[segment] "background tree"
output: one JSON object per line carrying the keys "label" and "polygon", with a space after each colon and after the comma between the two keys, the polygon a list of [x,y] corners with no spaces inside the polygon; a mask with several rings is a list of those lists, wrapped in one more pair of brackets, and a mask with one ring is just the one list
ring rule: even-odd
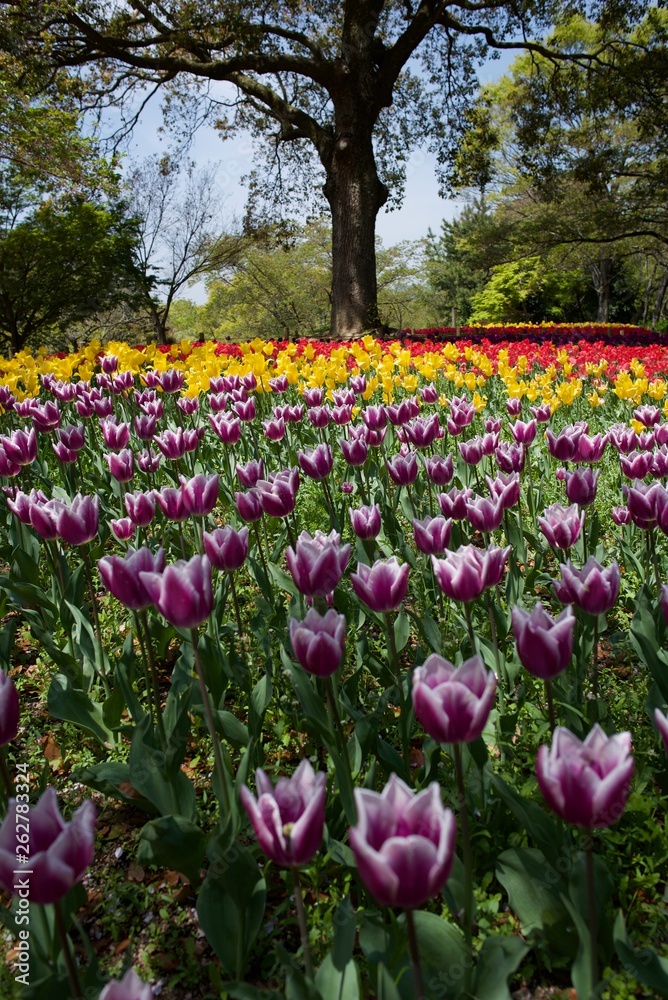
{"label": "background tree", "polygon": [[0,185],[0,336],[12,353],[21,349],[29,338],[38,339],[54,330],[63,330],[71,324],[131,294],[135,275],[133,256],[138,236],[134,223],[126,217],[123,206],[96,204],[73,196],[61,201],[39,199],[32,188],[27,187],[22,201],[18,201],[20,185],[18,179],[5,177]]}
{"label": "background tree", "polygon": [[[610,320],[614,286],[633,258],[643,259],[648,253],[653,260],[659,301],[662,282],[657,273],[668,242],[668,152],[668,115],[665,111],[668,95],[668,12],[653,8],[642,23],[624,36],[626,44],[614,47],[603,70],[591,72],[575,62],[552,62],[539,55],[523,55],[515,61],[509,74],[484,90],[468,120],[468,130],[457,159],[457,183],[477,187],[482,175],[494,192],[494,220],[498,227],[496,247],[508,263],[524,256],[547,258],[556,247],[567,257],[565,268],[582,267],[588,272],[598,297],[597,320]],[[548,44],[564,52],[600,50],[603,29],[576,16],[557,29]]]}
{"label": "background tree", "polygon": [[[313,193],[320,182],[331,213],[333,255],[331,333],[340,338],[379,324],[375,250],[375,219],[382,205],[400,202],[409,152],[427,137],[447,173],[453,136],[476,87],[475,67],[490,50],[525,49],[544,54],[545,46],[534,40],[573,9],[572,2],[521,0],[515,3],[426,0],[416,3],[385,0],[325,0],[315,5],[286,0],[269,0],[259,6],[246,0],[213,0],[203,6],[180,0],[168,5],[152,0],[123,0],[115,5],[77,0],[56,0],[51,4],[3,0],[5,15],[1,33],[11,38],[26,63],[83,73],[88,100],[96,107],[106,101],[119,102],[143,87],[149,95],[166,86],[172,116],[193,97],[199,106],[189,121],[215,120],[223,133],[239,127],[250,129],[265,148],[267,172],[254,178],[252,193],[257,201],[280,201],[282,195]],[[604,59],[623,27],[647,5],[600,0],[595,9],[606,22],[599,49],[582,53],[586,63]],[[233,84],[238,96],[226,103],[211,86],[222,81]],[[554,59],[574,59],[578,53],[555,52]]]}
{"label": "background tree", "polygon": [[189,163],[183,173],[178,163],[167,157],[152,157],[129,172],[125,185],[128,196],[128,214],[137,221],[138,238],[135,254],[135,263],[138,276],[138,303],[148,316],[159,344],[166,344],[170,312],[175,298],[181,289],[205,274],[228,267],[236,260],[251,238],[248,234],[225,232],[221,201],[215,185],[215,167],[197,168]]}

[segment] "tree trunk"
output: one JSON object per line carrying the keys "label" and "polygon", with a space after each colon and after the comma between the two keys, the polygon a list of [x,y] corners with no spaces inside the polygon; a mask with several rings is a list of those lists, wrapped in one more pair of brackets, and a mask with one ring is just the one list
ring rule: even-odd
{"label": "tree trunk", "polygon": [[593,281],[598,297],[598,309],[597,322],[602,323],[608,323],[611,301],[613,259],[602,257],[597,261],[590,264],[590,269]]}
{"label": "tree trunk", "polygon": [[327,171],[327,179],[323,189],[330,206],[332,219],[332,303],[330,332],[333,339],[350,339],[381,325],[378,311],[375,242],[375,225],[378,212],[387,199],[388,190],[378,177],[375,164],[370,129],[362,134],[355,129],[337,133]]}
{"label": "tree trunk", "polygon": [[665,296],[668,289],[668,267],[663,271],[663,275],[655,295],[652,314],[652,327],[655,329],[659,322],[662,313]]}

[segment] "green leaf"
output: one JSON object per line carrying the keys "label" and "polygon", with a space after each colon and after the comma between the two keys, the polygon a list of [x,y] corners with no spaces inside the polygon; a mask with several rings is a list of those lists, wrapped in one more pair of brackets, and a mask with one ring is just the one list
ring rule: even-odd
{"label": "green leaf", "polygon": [[404,649],[409,639],[410,633],[410,623],[407,614],[402,610],[397,616],[394,622],[393,628],[396,647],[398,653]]}
{"label": "green leaf", "polygon": [[104,747],[108,748],[114,746],[117,741],[117,735],[112,732],[105,723],[103,705],[94,702],[81,690],[74,688],[69,678],[62,674],[56,674],[52,679],[47,698],[47,704],[50,714],[56,718],[70,722],[85,729],[93,734]]}
{"label": "green leaf", "polygon": [[635,949],[629,940],[625,925],[624,917],[621,910],[615,922],[614,931],[614,941],[617,954],[624,968],[640,982],[649,987],[662,997],[668,997],[668,957],[659,957],[652,948]]}
{"label": "green leaf", "polygon": [[194,886],[199,883],[206,846],[207,836],[197,825],[181,816],[166,816],[149,821],[141,830],[137,856],[138,864],[149,864],[182,872]]}
{"label": "green leaf", "polygon": [[215,859],[200,891],[197,903],[197,912],[206,936],[228,975],[237,979],[243,978],[251,948],[259,931],[265,910],[266,892],[265,881],[249,850],[237,843],[221,858]]}
{"label": "green leaf", "polygon": [[538,934],[544,936],[555,955],[563,955],[572,958],[576,951],[577,942],[567,910],[561,897],[566,888],[560,875],[552,868],[541,851],[531,848],[517,848],[504,851],[499,857],[495,874],[508,893],[510,906],[521,922],[523,933],[527,936]]}
{"label": "green leaf", "polygon": [[221,731],[227,740],[237,747],[247,746],[249,741],[249,733],[247,727],[232,713],[226,710],[218,710],[215,714],[215,718]]}
{"label": "green leaf", "polygon": [[[106,762],[73,771],[73,779],[105,794],[142,809],[150,814],[156,813],[154,805],[145,798],[130,794],[132,790],[130,779],[130,772],[128,764],[119,762]],[[128,786],[128,791],[121,790],[123,785]]]}
{"label": "green leaf", "polygon": [[195,789],[179,765],[179,757],[183,755],[179,746],[176,753],[164,752],[154,745],[150,719],[146,717],[136,728],[133,735],[129,758],[130,780],[133,786],[156,806],[161,815],[180,815],[193,820],[196,809],[196,798]]}
{"label": "green leaf", "polygon": [[530,949],[530,945],[517,936],[496,935],[488,937],[484,940],[476,965],[473,990],[476,1000],[511,1000],[511,995],[507,985],[509,977],[516,971],[520,963]]}
{"label": "green leaf", "polygon": [[356,964],[352,958],[340,969],[336,967],[332,952],[329,952],[315,974],[315,985],[323,1000],[359,1000],[360,995],[359,986],[359,976]]}

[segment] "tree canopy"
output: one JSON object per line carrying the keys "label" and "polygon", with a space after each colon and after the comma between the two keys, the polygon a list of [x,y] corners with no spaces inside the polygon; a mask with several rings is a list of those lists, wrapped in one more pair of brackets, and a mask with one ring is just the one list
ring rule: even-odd
{"label": "tree canopy", "polygon": [[[294,0],[266,0],[262,3],[214,0],[195,5],[185,0],[166,5],[152,0],[124,0],[114,5],[88,0],[2,0],[3,16],[0,33],[39,75],[65,70],[80,76],[85,100],[95,109],[108,101],[122,107],[128,97],[133,99],[129,125],[137,113],[137,90],[146,98],[163,88],[169,117],[186,108],[189,121],[214,120],[223,133],[244,126],[264,145],[264,170],[256,176],[251,190],[258,204],[312,194],[320,183],[331,212],[333,265],[331,330],[338,336],[352,335],[379,323],[375,250],[375,218],[383,205],[400,201],[409,151],[427,140],[438,156],[444,184],[447,180],[454,135],[476,88],[476,67],[490,50],[525,49],[558,62],[574,60],[576,65],[604,64],[648,5],[607,0],[592,2],[469,0],[408,2],[397,0],[321,0],[305,3]],[[596,47],[551,52],[540,40],[550,27],[575,10],[597,17],[602,28]]]}

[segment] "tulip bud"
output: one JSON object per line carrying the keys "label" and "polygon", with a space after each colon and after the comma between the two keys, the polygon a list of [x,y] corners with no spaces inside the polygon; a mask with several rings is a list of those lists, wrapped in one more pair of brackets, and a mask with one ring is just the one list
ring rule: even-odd
{"label": "tulip bud", "polygon": [[113,555],[103,557],[98,563],[98,570],[104,586],[114,597],[131,610],[140,610],[148,607],[154,601],[140,578],[140,572],[146,572],[159,574],[164,570],[165,556],[161,547],[155,555],[145,546],[135,551],[130,547],[124,556]]}
{"label": "tulip bud", "polygon": [[477,655],[467,660],[458,668],[437,654],[431,654],[423,665],[414,670],[412,680],[412,696],[415,713],[427,733],[438,742],[445,743],[473,742],[481,735],[494,702],[497,684],[493,671],[487,671],[481,658]]}
{"label": "tulip bud", "polygon": [[573,603],[589,614],[596,615],[606,613],[615,603],[619,594],[620,582],[619,566],[615,560],[609,567],[604,568],[594,557],[590,557],[582,569],[577,570],[570,560],[561,564],[561,581],[554,581],[553,585],[556,596],[564,604]]}
{"label": "tulip bud", "polygon": [[364,564],[358,563],[357,573],[351,574],[351,582],[356,595],[369,607],[380,614],[397,609],[406,596],[409,573],[409,568],[408,564],[399,565],[397,557],[393,556],[385,560],[379,559],[370,567]]}
{"label": "tulip bud", "polygon": [[512,608],[512,623],[515,634],[518,656],[523,665],[532,675],[544,680],[550,680],[568,667],[573,649],[575,618],[570,605],[565,608],[555,620],[547,613],[539,600],[530,613],[518,606]]}
{"label": "tulip bud", "polygon": [[206,554],[214,567],[224,572],[233,572],[242,566],[248,554],[248,529],[244,526],[237,532],[232,526],[227,525],[210,533],[204,533],[203,541]]}
{"label": "tulip bud", "polygon": [[349,514],[353,530],[356,535],[363,540],[368,540],[376,538],[381,528],[381,515],[380,508],[375,505],[363,505],[359,508],[355,509],[350,509]]}
{"label": "tulip bud", "polygon": [[635,762],[630,755],[631,733],[625,732],[608,737],[597,723],[583,742],[566,728],[558,726],[554,731],[551,747],[543,745],[539,748],[536,763],[536,773],[540,789],[550,808],[566,822],[589,829],[612,826],[621,815],[628,797]]}
{"label": "tulip bud", "polygon": [[176,627],[188,630],[195,628],[208,618],[213,608],[213,596],[211,574],[211,564],[206,556],[195,555],[189,561],[181,560],[166,567],[162,573],[139,571],[139,578],[154,603],[164,618]]}
{"label": "tulip bud", "polygon": [[315,773],[309,761],[303,760],[291,778],[279,778],[274,789],[268,776],[260,769],[256,770],[257,800],[245,785],[241,789],[241,800],[250,820],[260,847],[267,857],[280,866],[294,868],[310,864],[321,844],[324,828],[326,789],[326,772]]}
{"label": "tulip bud", "polygon": [[415,792],[393,773],[381,794],[369,789],[355,788],[354,793],[358,819],[357,825],[350,830],[349,838],[361,879],[377,902],[384,905],[416,909],[440,893],[451,871],[456,845],[456,823],[452,811],[443,805],[439,786],[435,781],[420,792]]}
{"label": "tulip bud", "polygon": [[345,638],[346,620],[344,615],[339,614],[331,607],[323,617],[312,607],[301,622],[293,618],[290,621],[290,638],[296,659],[308,673],[321,677],[330,676],[336,672],[342,662],[345,646]]}
{"label": "tulip bud", "polygon": [[324,597],[331,595],[343,576],[350,553],[350,544],[341,546],[341,536],[333,530],[328,536],[318,530],[313,537],[304,530],[297,540],[295,548],[289,547],[286,552],[286,560],[296,586],[307,598]]}

